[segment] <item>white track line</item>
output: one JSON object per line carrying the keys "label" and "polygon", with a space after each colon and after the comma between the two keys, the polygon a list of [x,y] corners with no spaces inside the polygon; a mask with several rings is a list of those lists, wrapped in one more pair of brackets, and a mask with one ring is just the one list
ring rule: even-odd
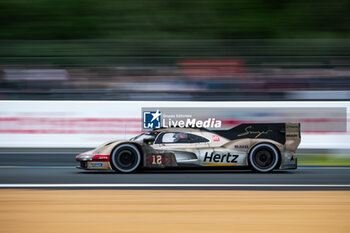
{"label": "white track line", "polygon": [[321,187],[328,188],[350,188],[350,185],[346,184],[0,184],[0,188],[113,188],[111,187],[118,188],[140,188],[144,187],[149,188],[147,187],[153,188],[180,187],[193,187],[191,188],[200,187],[249,187],[256,188],[260,187],[264,188],[271,188],[275,187],[279,188],[283,187],[288,188],[302,188],[306,187],[323,188]]}

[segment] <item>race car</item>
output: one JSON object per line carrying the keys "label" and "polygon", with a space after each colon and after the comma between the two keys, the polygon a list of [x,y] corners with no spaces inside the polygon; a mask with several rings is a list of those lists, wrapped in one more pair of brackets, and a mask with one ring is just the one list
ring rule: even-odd
{"label": "race car", "polygon": [[295,152],[301,140],[299,123],[264,123],[262,124],[242,124],[228,130],[210,130],[203,128],[164,128],[156,129],[143,133],[128,140],[121,140],[113,141],[103,144],[92,150],[90,150],[75,157],[79,164],[78,168],[87,169],[93,169],[112,170],[122,173],[130,173],[140,169],[144,168],[197,167],[207,168],[208,167],[247,167],[258,172],[270,172],[275,169],[297,169],[297,160]]}

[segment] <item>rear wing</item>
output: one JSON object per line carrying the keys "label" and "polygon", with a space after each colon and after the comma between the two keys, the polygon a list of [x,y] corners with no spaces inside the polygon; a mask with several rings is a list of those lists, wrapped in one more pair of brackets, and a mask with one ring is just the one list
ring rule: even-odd
{"label": "rear wing", "polygon": [[260,123],[258,124],[241,124],[235,127],[228,130],[214,130],[215,133],[230,140],[234,140],[246,138],[259,139],[268,139],[273,140],[281,144],[288,146],[288,149],[295,149],[291,151],[295,151],[298,146],[300,142],[300,123]]}

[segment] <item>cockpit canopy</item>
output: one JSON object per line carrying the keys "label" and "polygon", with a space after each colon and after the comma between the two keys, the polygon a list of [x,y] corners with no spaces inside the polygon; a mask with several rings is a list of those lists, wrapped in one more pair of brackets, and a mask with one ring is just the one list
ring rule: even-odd
{"label": "cockpit canopy", "polygon": [[130,139],[132,141],[145,142],[143,143],[151,144],[156,143],[154,144],[159,144],[180,143],[194,143],[209,142],[209,140],[203,137],[194,134],[181,132],[158,132],[150,131],[152,132],[147,132]]}

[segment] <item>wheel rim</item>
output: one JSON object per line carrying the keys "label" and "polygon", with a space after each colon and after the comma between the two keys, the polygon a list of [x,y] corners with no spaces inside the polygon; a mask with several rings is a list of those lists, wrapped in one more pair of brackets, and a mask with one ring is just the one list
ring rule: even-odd
{"label": "wheel rim", "polygon": [[118,153],[117,162],[120,167],[124,169],[128,169],[134,166],[135,165],[136,157],[134,153],[132,151],[128,150],[123,150]]}
{"label": "wheel rim", "polygon": [[255,153],[254,158],[255,163],[258,167],[263,169],[268,168],[269,168],[274,164],[275,160],[275,156],[269,150],[265,149],[262,149]]}

